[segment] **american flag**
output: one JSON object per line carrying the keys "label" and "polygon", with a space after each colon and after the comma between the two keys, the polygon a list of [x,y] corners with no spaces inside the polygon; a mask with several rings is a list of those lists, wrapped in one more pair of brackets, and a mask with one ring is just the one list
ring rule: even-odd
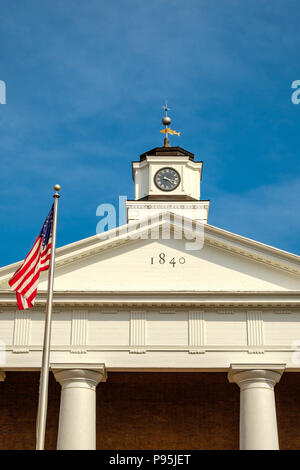
{"label": "american flag", "polygon": [[10,288],[16,292],[17,302],[19,310],[22,310],[33,307],[37,291],[40,273],[49,269],[52,241],[53,213],[54,203],[43,225],[42,229],[31,250],[28,254],[23,263],[14,274],[12,278],[9,281]]}

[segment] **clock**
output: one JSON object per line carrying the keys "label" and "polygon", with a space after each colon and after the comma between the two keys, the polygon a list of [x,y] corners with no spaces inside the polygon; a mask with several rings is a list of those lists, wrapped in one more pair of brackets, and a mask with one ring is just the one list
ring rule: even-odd
{"label": "clock", "polygon": [[164,167],[166,168],[162,168],[155,173],[154,180],[155,184],[158,188],[159,189],[163,191],[172,191],[176,189],[179,185],[180,183],[180,176],[178,172],[174,169],[169,167]]}

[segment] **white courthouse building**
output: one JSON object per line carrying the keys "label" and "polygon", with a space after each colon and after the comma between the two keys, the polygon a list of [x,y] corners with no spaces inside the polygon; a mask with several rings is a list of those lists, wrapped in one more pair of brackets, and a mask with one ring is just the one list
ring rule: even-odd
{"label": "white courthouse building", "polygon": [[[209,201],[200,200],[202,162],[195,160],[193,154],[179,147],[164,146],[152,149],[132,163],[135,201],[127,201],[127,225],[59,248],[56,253],[49,400],[46,448],[73,449],[258,449],[300,448],[300,270],[299,256],[218,228],[209,224]],[[19,262],[0,269],[0,338],[6,353],[1,363],[0,412],[1,448],[34,448],[39,372],[41,364],[48,273],[42,274],[35,308],[17,311],[15,293],[8,288],[8,280],[19,266]]]}

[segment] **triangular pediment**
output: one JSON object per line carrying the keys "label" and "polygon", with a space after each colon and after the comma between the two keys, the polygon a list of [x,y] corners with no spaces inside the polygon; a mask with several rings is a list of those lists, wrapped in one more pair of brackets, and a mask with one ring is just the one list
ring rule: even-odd
{"label": "triangular pediment", "polygon": [[[300,257],[208,225],[197,226],[191,220],[183,230],[178,218],[165,217],[141,226],[130,224],[102,235],[102,239],[96,236],[57,249],[55,280],[56,291],[171,291],[193,291],[197,292],[216,291],[238,292],[243,291],[273,291],[300,290]],[[7,289],[7,280],[17,268],[19,263],[0,269],[0,290]],[[47,290],[47,273],[43,273],[38,290]],[[198,236],[199,247],[192,249],[195,242],[195,233],[203,230],[203,246],[201,246],[201,236]]]}

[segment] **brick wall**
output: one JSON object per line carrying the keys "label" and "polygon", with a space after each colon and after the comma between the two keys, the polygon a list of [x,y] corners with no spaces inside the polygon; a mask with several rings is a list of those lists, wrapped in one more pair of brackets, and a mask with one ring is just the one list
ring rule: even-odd
{"label": "brick wall", "polygon": [[[238,386],[228,383],[226,373],[109,373],[108,381],[99,385],[97,389],[97,449],[238,449],[239,395]],[[34,372],[7,372],[7,378],[0,386],[0,449],[35,449],[35,426],[37,406],[39,374]],[[281,449],[300,449],[300,373],[285,373],[276,388],[276,397]],[[50,373],[48,414],[46,443],[48,449],[56,449],[60,392],[60,386]]]}
{"label": "brick wall", "polygon": [[228,383],[226,374],[204,373],[119,373],[110,375],[107,383],[100,385],[97,391],[97,397],[99,405],[97,409],[97,449],[202,449],[206,448],[213,449],[232,449],[238,447],[238,423],[239,395],[238,388]]}

